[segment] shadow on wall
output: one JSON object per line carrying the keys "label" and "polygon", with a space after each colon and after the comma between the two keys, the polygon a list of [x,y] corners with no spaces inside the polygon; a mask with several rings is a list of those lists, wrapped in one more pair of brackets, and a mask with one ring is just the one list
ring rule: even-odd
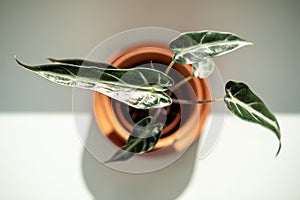
{"label": "shadow on wall", "polygon": [[[196,141],[179,159],[172,164],[160,170],[153,172],[141,174],[132,174],[120,172],[107,167],[94,158],[87,150],[84,150],[82,160],[82,171],[86,184],[96,200],[101,200],[105,199],[114,200],[132,200],[136,199],[151,200],[155,199],[170,200],[176,199],[186,187],[189,182],[193,172],[198,144]],[[92,123],[89,130],[94,128]]]}

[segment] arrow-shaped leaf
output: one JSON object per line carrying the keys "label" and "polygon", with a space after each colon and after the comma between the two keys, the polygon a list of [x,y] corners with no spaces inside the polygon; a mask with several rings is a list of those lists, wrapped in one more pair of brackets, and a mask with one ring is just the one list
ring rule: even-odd
{"label": "arrow-shaped leaf", "polygon": [[110,162],[121,161],[127,160],[136,154],[141,154],[149,151],[154,148],[159,139],[160,139],[161,133],[163,129],[163,124],[161,123],[154,123],[154,118],[150,116],[141,120],[134,126],[130,136],[129,137],[125,146],[121,147],[121,149],[116,152],[106,163]]}
{"label": "arrow-shaped leaf", "polygon": [[191,64],[201,62],[203,58],[213,57],[222,55],[230,52],[247,45],[251,45],[253,43],[248,42],[240,37],[234,34],[226,32],[222,32],[214,31],[206,30],[208,31],[190,32],[182,33],[176,38],[170,42],[169,47],[171,51],[175,53],[173,57],[173,60],[179,63],[184,64]]}
{"label": "arrow-shaped leaf", "polygon": [[212,74],[216,66],[216,65],[212,59],[206,58],[201,61],[197,63],[193,63],[192,65],[192,69],[194,77],[202,78],[206,78]]}
{"label": "arrow-shaped leaf", "polygon": [[31,71],[53,82],[61,85],[93,90],[101,93],[138,109],[145,109],[163,107],[170,105],[172,102],[171,98],[163,92],[173,86],[173,82],[172,78],[157,70],[145,68],[123,69],[102,69],[97,67],[87,66],[81,66],[69,64],[58,63],[34,66],[26,65],[17,60],[18,64]]}
{"label": "arrow-shaped leaf", "polygon": [[254,94],[246,84],[240,82],[228,81],[225,87],[226,94],[224,98],[226,104],[229,110],[234,114],[244,120],[251,122],[256,123],[269,129],[273,131],[276,135],[279,141],[279,148],[276,155],[278,155],[281,147],[281,143],[280,141],[281,137],[280,128],[277,120],[274,115],[270,112],[261,99]]}

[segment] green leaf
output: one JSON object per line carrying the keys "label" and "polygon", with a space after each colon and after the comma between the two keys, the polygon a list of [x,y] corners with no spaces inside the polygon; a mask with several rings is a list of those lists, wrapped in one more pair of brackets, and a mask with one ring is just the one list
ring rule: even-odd
{"label": "green leaf", "polygon": [[184,64],[191,64],[201,62],[203,58],[213,57],[222,55],[230,52],[247,45],[251,45],[253,43],[248,42],[240,37],[231,33],[206,30],[207,31],[192,32],[188,32],[180,34],[179,36],[170,42],[169,47],[171,51],[175,53],[173,57],[173,60],[179,63]]}
{"label": "green leaf", "polygon": [[161,72],[153,69],[144,68],[124,69],[102,69],[98,67],[86,66],[82,66],[60,63],[32,66],[26,65],[17,60],[18,64],[35,73],[55,83],[66,86],[75,87],[97,91],[112,98],[138,109],[144,109],[164,107],[170,105],[172,102],[171,98],[162,91],[170,89],[173,85],[173,79]]}
{"label": "green leaf", "polygon": [[226,104],[229,110],[234,114],[244,120],[251,122],[256,123],[264,127],[269,129],[274,132],[279,141],[279,146],[276,157],[280,151],[281,145],[281,137],[280,128],[277,120],[275,117],[268,109],[261,99],[254,94],[246,84],[240,82],[228,81],[225,87],[226,94],[224,98]]}
{"label": "green leaf", "polygon": [[121,149],[120,149],[116,152],[115,153],[110,159],[104,162],[104,163],[108,163],[120,161],[125,161],[129,159],[135,155],[136,154],[128,151],[127,151],[124,149],[122,148],[126,148],[126,144],[125,146],[121,147]]}
{"label": "green leaf", "polygon": [[125,150],[135,153],[141,154],[149,151],[154,148],[154,147],[160,138],[162,130],[163,130],[163,124],[161,123],[154,123],[154,118],[150,116],[143,119],[136,124],[133,129],[130,136],[129,137],[127,143],[127,147]]}
{"label": "green leaf", "polygon": [[84,66],[92,66],[102,68],[112,69],[116,69],[117,68],[113,66],[106,63],[98,62],[88,60],[73,58],[75,59],[61,59],[49,58],[47,59],[54,63],[59,63],[75,65]]}
{"label": "green leaf", "polygon": [[192,65],[192,69],[194,77],[202,78],[206,78],[212,74],[216,66],[216,65],[212,59],[207,58],[197,63],[193,63]]}
{"label": "green leaf", "polygon": [[154,118],[150,116],[147,117],[141,120],[134,126],[130,136],[129,137],[125,146],[121,147],[121,149],[116,152],[106,163],[111,162],[119,161],[123,161],[127,160],[136,154],[141,154],[149,151],[153,149],[157,143],[160,138],[162,130],[163,130],[163,124],[161,123],[156,123],[154,122]]}

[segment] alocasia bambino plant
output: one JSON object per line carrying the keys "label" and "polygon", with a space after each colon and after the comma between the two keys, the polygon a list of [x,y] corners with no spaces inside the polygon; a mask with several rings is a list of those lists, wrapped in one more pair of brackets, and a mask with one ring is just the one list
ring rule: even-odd
{"label": "alocasia bambino plant", "polygon": [[[174,81],[168,74],[175,62],[182,64],[190,64],[192,68],[193,74],[185,79],[185,82],[193,78],[205,78],[212,74],[215,67],[212,57],[220,56],[238,49],[244,46],[253,44],[234,34],[226,32],[210,31],[200,31],[196,32],[189,32],[183,33],[169,43],[169,48],[174,54],[171,62],[164,73],[160,71],[153,69],[137,67],[132,69],[118,69],[108,64],[99,62],[90,61],[79,59],[57,59],[49,58],[54,63],[34,66],[25,65],[16,59],[17,63],[29,70],[55,83],[67,86],[75,87],[97,91],[114,99],[122,102],[137,109],[163,108],[173,103],[194,104],[203,103],[224,102],[229,111],[243,120],[258,124],[274,132],[279,142],[279,146],[276,156],[279,154],[281,146],[281,139],[280,128],[277,119],[268,109],[261,99],[251,91],[245,83],[232,81],[228,81],[225,86],[225,96],[217,99],[199,99],[198,101],[182,99],[172,99],[169,92],[171,88],[179,87],[180,83],[174,86]],[[112,162],[126,160],[137,154],[141,154],[149,151],[153,149],[160,138],[164,124],[155,121],[161,110],[158,110],[155,116],[149,116],[139,121],[133,128],[125,146],[115,153],[107,162]]]}

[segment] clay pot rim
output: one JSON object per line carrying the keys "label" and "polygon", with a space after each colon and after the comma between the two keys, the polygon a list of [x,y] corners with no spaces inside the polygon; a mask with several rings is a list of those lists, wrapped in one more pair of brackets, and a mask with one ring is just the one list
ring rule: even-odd
{"label": "clay pot rim", "polygon": [[[109,98],[99,93],[94,93],[94,110],[97,123],[99,127],[106,136],[118,146],[122,146],[127,139],[129,134],[127,130],[115,120],[113,116],[108,109],[111,107],[111,102]],[[171,52],[162,45],[157,46],[157,44],[149,46],[149,44],[146,46],[142,46],[131,48],[124,53],[114,58],[111,63],[112,65],[117,67],[122,68],[126,67],[125,63],[133,57],[133,56],[146,54],[158,55],[168,57],[171,63],[173,53]],[[207,99],[209,98],[208,88],[204,80],[193,79],[190,82],[198,98]],[[209,105],[205,104],[206,105],[196,105],[199,106],[204,117],[200,117],[198,123],[195,127],[196,134],[193,139],[193,141],[198,138],[200,134],[205,120],[210,110]],[[177,131],[165,138],[161,138],[155,147],[154,150],[160,149],[164,147],[169,146],[174,140],[178,140]],[[181,145],[175,150],[182,150],[188,147],[192,143],[187,140],[188,144]],[[187,70],[181,73],[187,73],[192,74],[190,66],[185,66],[184,70]],[[176,63],[173,68],[183,70],[181,65]],[[159,61],[158,56],[153,56],[153,60],[156,62]],[[121,142],[115,142],[116,137],[121,137]],[[104,127],[104,124],[108,125],[108,124],[112,123],[112,127]],[[183,126],[179,129],[186,129],[187,124],[183,124]],[[106,115],[107,119],[103,119],[103,115]],[[117,131],[117,135],[113,134]]]}

